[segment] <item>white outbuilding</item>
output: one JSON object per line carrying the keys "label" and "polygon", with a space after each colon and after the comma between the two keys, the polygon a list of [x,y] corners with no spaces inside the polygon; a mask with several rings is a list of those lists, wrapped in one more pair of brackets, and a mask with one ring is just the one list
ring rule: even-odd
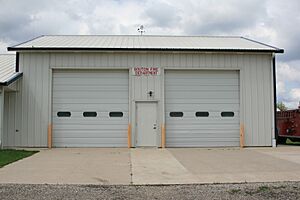
{"label": "white outbuilding", "polygon": [[276,93],[275,86],[275,53],[284,53],[281,49],[242,37],[172,36],[107,36],[103,35],[77,36],[55,35],[51,36],[42,36],[9,48],[7,50],[16,52],[16,74],[23,74],[23,78],[16,81],[14,92],[8,93],[4,107],[4,127],[1,135],[3,147],[150,147],[214,147],[237,146],[272,146],[275,140],[274,102]]}
{"label": "white outbuilding", "polygon": [[0,54],[0,137],[0,148],[3,144],[3,139],[4,133],[7,134],[11,131],[14,131],[12,130],[8,130],[8,124],[14,123],[13,119],[9,119],[12,121],[8,121],[7,114],[9,111],[9,109],[14,109],[15,104],[8,104],[13,101],[9,99],[10,94],[16,92],[16,88],[17,84],[15,83],[18,79],[22,77],[22,73],[21,72],[17,72],[16,67],[16,58],[14,54]]}

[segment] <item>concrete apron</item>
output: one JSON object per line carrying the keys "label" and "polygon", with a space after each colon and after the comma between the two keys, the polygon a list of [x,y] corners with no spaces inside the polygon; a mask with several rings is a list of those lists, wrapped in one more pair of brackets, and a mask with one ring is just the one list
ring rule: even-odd
{"label": "concrete apron", "polygon": [[147,184],[184,184],[207,183],[232,183],[255,182],[298,181],[300,181],[300,147],[280,147],[278,148],[248,148],[244,149],[234,148],[214,148],[210,149],[198,148],[182,148],[164,149],[150,148],[146,149],[140,148],[133,149],[119,148],[63,148],[47,150],[42,150],[38,153],[32,156],[6,166],[0,169],[0,183],[55,184],[97,184],[114,185],[123,184],[127,185],[132,184],[140,185]]}
{"label": "concrete apron", "polygon": [[186,184],[197,183],[196,177],[191,173],[177,160],[175,158],[167,149],[147,149],[140,148],[131,150],[132,175],[132,180],[133,184]]}
{"label": "concrete apron", "polygon": [[[290,181],[300,181],[300,166],[297,162],[299,158],[299,147],[297,151],[293,149],[287,149],[284,151],[280,148],[248,148],[244,149],[234,148],[228,148],[220,149],[222,148],[203,149],[195,148],[193,149],[170,149],[173,156],[190,172],[196,177],[198,183],[233,183],[256,182],[267,182]],[[283,155],[297,154],[298,159],[292,159],[288,156]],[[278,158],[280,154],[281,159]]]}
{"label": "concrete apron", "polygon": [[130,171],[130,150],[125,148],[54,148],[52,149],[40,150],[40,152],[29,157],[8,165],[0,169],[0,183],[13,183],[36,184],[130,184],[131,180]]}

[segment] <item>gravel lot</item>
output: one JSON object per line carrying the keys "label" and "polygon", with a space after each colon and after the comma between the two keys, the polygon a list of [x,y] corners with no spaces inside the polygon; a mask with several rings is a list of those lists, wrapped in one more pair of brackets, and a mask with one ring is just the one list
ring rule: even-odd
{"label": "gravel lot", "polygon": [[4,184],[0,185],[0,199],[3,200],[38,199],[86,199],[84,200],[93,199],[173,199],[265,199],[283,199],[287,200],[292,199],[300,199],[300,182],[283,182],[281,183],[261,183],[229,184],[196,185],[179,185],[157,186],[123,186],[89,185],[34,185],[12,184]]}

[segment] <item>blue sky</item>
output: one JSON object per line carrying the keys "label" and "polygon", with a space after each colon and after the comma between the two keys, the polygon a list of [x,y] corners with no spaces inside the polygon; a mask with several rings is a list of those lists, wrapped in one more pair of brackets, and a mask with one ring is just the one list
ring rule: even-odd
{"label": "blue sky", "polygon": [[290,108],[297,107],[300,100],[300,0],[290,0],[286,1],[278,0],[184,0],[163,0],[159,1],[149,0],[63,0],[0,0],[0,53],[5,53],[7,46],[13,45],[43,34],[138,34],[137,27],[142,24],[145,26],[146,34],[191,35],[235,35],[247,37],[285,49],[285,53],[277,56],[277,90],[278,100],[283,102]]}

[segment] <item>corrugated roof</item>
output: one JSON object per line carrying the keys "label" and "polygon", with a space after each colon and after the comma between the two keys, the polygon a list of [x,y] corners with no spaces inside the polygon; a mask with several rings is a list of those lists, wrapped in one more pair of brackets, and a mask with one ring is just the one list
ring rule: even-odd
{"label": "corrugated roof", "polygon": [[154,36],[142,35],[144,36],[136,35],[46,35],[31,40],[8,48],[9,51],[32,50],[166,50],[208,51],[259,51],[278,52],[282,53],[284,49],[281,49],[242,37],[209,36]]}
{"label": "corrugated roof", "polygon": [[8,85],[22,75],[22,73],[16,72],[16,56],[13,54],[0,54],[0,85]]}

